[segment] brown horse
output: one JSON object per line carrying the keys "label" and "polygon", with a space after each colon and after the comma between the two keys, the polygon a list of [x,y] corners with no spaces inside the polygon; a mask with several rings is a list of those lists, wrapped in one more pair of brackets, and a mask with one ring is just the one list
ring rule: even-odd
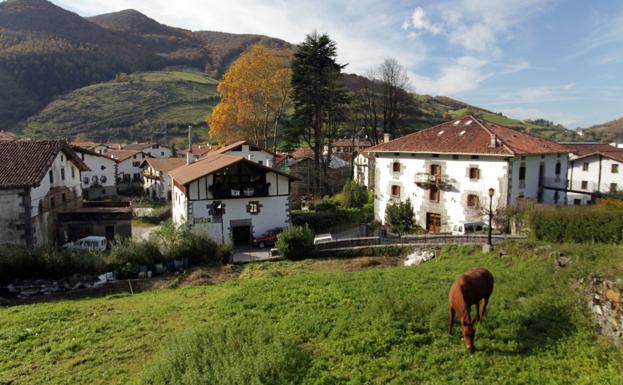
{"label": "brown horse", "polygon": [[471,306],[476,305],[477,314],[476,319],[476,323],[481,323],[484,316],[489,299],[492,293],[494,280],[492,274],[487,270],[483,268],[475,268],[467,271],[457,278],[454,282],[450,290],[449,299],[450,314],[448,323],[449,329],[451,335],[455,316],[460,317],[463,336],[468,349],[472,352],[474,351],[474,339],[475,333],[470,315]]}

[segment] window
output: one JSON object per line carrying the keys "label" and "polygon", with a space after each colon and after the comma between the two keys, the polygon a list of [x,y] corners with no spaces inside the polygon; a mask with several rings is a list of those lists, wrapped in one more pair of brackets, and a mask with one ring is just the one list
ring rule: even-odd
{"label": "window", "polygon": [[393,162],[392,169],[394,173],[400,172],[401,168],[401,166],[400,162]]}
{"label": "window", "polygon": [[165,157],[163,156],[165,155],[163,151],[161,151],[161,156]]}
{"label": "window", "polygon": [[136,159],[136,155],[133,155],[133,159]]}
{"label": "window", "polygon": [[611,183],[610,186],[610,192],[612,193],[616,193],[618,190],[617,183]]}
{"label": "window", "polygon": [[105,170],[106,168],[106,166],[102,165],[101,168],[101,170]]}
{"label": "window", "polygon": [[65,169],[63,168],[61,168],[61,180],[63,180],[64,182],[65,178]]}
{"label": "window", "polygon": [[473,180],[481,179],[480,178],[480,172],[479,168],[475,167],[471,167],[469,170],[469,178]]}
{"label": "window", "polygon": [[64,193],[62,193],[62,202],[66,202],[66,194]]}
{"label": "window", "polygon": [[581,199],[574,199],[574,205],[581,205]]}
{"label": "window", "polygon": [[83,179],[83,183],[86,185],[88,185],[90,181],[91,180],[87,177],[84,177]]}
{"label": "window", "polygon": [[438,187],[436,186],[431,186],[429,193],[429,200],[432,202],[439,202],[440,200],[440,191]]}
{"label": "window", "polygon": [[392,185],[391,188],[391,196],[394,197],[400,197],[401,190],[400,186],[396,185]]}
{"label": "window", "polygon": [[135,173],[134,175],[133,173],[133,181],[135,182],[139,182],[141,181],[141,177],[139,173]]}
{"label": "window", "polygon": [[258,201],[251,201],[253,202],[249,202],[247,206],[247,212],[252,215],[256,215],[259,214],[261,205],[260,204]]}
{"label": "window", "polygon": [[458,160],[459,158],[459,156],[457,155],[453,155],[452,158],[454,160]]}
{"label": "window", "polygon": [[56,198],[52,197],[50,199],[50,208],[53,209],[55,208],[55,199]]}
{"label": "window", "polygon": [[479,207],[479,199],[478,195],[474,194],[469,194],[467,197],[467,205],[469,208],[473,208],[475,209]]}
{"label": "window", "polygon": [[559,200],[559,192],[557,191],[555,191],[554,196],[554,203],[557,204],[558,204]]}
{"label": "window", "polygon": [[472,154],[471,159],[479,159],[479,156],[477,155],[473,155]]}
{"label": "window", "polygon": [[618,173],[619,169],[619,165],[617,164],[612,164],[611,167],[611,173]]}
{"label": "window", "polygon": [[64,161],[64,157],[61,153],[60,160],[62,163]]}
{"label": "window", "polygon": [[582,181],[581,184],[581,189],[586,190],[588,189],[588,181]]}
{"label": "window", "polygon": [[73,166],[72,165],[71,170],[72,179],[75,179],[75,167]]}
{"label": "window", "polygon": [[440,165],[431,165],[430,168],[430,174],[433,175],[441,175],[441,173],[442,169]]}
{"label": "window", "polygon": [[526,177],[526,168],[525,164],[521,164],[521,165],[519,169],[519,180],[521,181],[525,181]]}
{"label": "window", "polygon": [[132,163],[133,167],[140,167],[140,162],[138,161],[136,161]]}
{"label": "window", "polygon": [[432,157],[435,158],[439,158],[439,154],[432,154]]}
{"label": "window", "polygon": [[49,181],[51,184],[54,183],[53,173],[51,169],[49,172]]}
{"label": "window", "polygon": [[555,173],[556,175],[560,175],[561,173],[561,163],[558,161],[556,164],[555,169]]}
{"label": "window", "polygon": [[588,171],[589,169],[589,164],[588,162],[584,162],[582,166],[582,170],[584,171]]}

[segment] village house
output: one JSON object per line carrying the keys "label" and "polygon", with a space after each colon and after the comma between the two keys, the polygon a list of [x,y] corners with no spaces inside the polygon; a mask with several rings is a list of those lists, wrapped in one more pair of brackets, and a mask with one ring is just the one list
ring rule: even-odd
{"label": "village house", "polygon": [[169,172],[186,164],[188,160],[181,158],[174,157],[172,158],[148,158],[144,160],[141,166],[143,173],[144,182],[143,186],[145,195],[155,200],[166,200],[170,201],[172,196],[172,181]]}
{"label": "village house", "polygon": [[[199,160],[201,158],[205,157],[212,148],[211,144],[193,144],[191,153],[193,157],[193,161]],[[188,153],[188,149],[184,149],[177,152],[178,157],[186,159]]]}
{"label": "village house", "polygon": [[117,195],[117,161],[101,153],[73,145],[72,148],[89,169],[88,171],[82,171],[80,176],[81,180],[83,195],[85,199],[95,200]]}
{"label": "village house", "polygon": [[119,192],[130,188],[134,184],[142,184],[143,180],[141,166],[144,160],[149,157],[149,155],[139,150],[109,150],[107,154],[109,157],[117,162],[117,185]]}
{"label": "village house", "polygon": [[366,150],[374,157],[375,218],[385,223],[385,210],[389,203],[410,199],[415,210],[417,224],[431,232],[451,232],[460,229],[467,223],[485,221],[484,209],[488,209],[491,199],[493,211],[505,207],[521,198],[531,198],[543,203],[564,203],[566,198],[566,185],[569,149],[565,146],[469,116],[464,117],[383,143]]}
{"label": "village house", "polygon": [[[253,236],[258,236],[271,229],[288,226],[290,222],[290,182],[294,179],[288,175],[269,167],[260,159],[243,156],[235,156],[230,153],[213,153],[200,160],[172,170],[169,174],[173,180],[173,196],[172,211],[173,221],[177,224],[186,224],[193,232],[207,235],[219,242],[230,242],[238,246],[251,244]],[[231,152],[246,154],[244,150]]]}
{"label": "village house", "polygon": [[127,144],[122,146],[121,149],[124,150],[141,151],[151,157],[156,158],[168,158],[173,156],[173,150],[168,146],[157,143],[135,143],[133,144]]}
{"label": "village house", "polygon": [[[281,163],[282,165],[281,169],[299,180],[292,182],[292,191],[291,195],[294,200],[305,199],[309,199],[327,194],[331,195],[341,191],[344,184],[350,177],[352,169],[351,154],[341,153],[332,156],[327,168],[327,173],[325,176],[315,163],[313,150],[308,148],[298,148],[292,152],[286,160]],[[325,190],[320,190],[315,180],[320,177]]]}
{"label": "village house", "polygon": [[570,160],[570,164],[568,174],[568,204],[573,204],[577,205],[582,204],[594,203],[596,197],[602,194],[613,193],[623,191],[623,148],[618,148],[609,144],[599,143],[565,143],[572,154]]}
{"label": "village house", "polygon": [[335,140],[333,144],[333,153],[359,153],[372,146],[372,141],[366,138],[341,138]]}
{"label": "village house", "polygon": [[0,141],[0,211],[0,244],[12,244],[32,247],[53,244],[58,240],[58,214],[62,211],[80,207],[82,199],[80,173],[88,171],[88,167],[76,154],[66,142],[46,140],[40,141]]}
{"label": "village house", "polygon": [[107,154],[110,149],[112,149],[110,145],[103,143],[93,142],[73,141],[75,142],[71,142],[71,144],[74,148],[78,147],[98,153],[103,155]]}

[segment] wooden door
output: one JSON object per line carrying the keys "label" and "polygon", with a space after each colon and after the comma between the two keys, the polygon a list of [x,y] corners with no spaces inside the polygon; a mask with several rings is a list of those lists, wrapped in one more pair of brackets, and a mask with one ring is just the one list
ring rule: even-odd
{"label": "wooden door", "polygon": [[436,213],[427,213],[426,218],[426,229],[431,233],[440,233],[441,231],[441,215]]}

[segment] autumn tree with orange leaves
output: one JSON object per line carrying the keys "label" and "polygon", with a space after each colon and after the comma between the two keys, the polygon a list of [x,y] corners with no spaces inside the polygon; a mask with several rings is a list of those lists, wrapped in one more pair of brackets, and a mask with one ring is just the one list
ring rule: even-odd
{"label": "autumn tree with orange leaves", "polygon": [[289,99],[291,72],[290,66],[291,52],[286,49],[276,49],[257,44],[247,49],[231,66],[224,76],[218,87],[220,102],[207,118],[210,135],[223,142],[231,142],[242,139],[251,141],[259,146],[276,151],[279,123],[290,103]]}

